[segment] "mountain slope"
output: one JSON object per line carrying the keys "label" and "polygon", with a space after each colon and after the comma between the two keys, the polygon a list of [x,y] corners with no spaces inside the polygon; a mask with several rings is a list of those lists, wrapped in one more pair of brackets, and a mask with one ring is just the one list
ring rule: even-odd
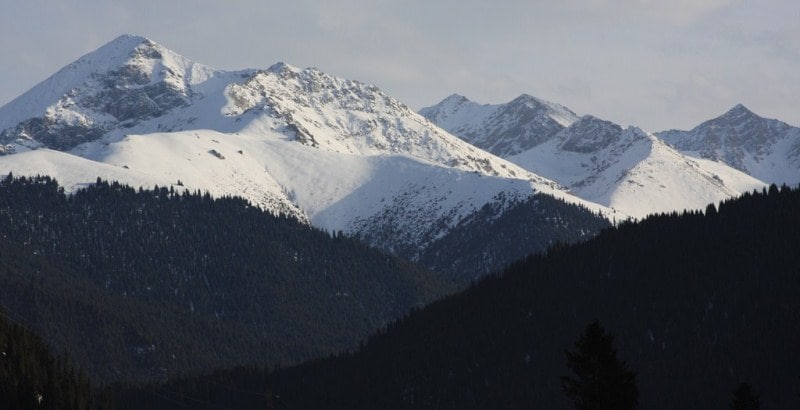
{"label": "mountain slope", "polygon": [[334,153],[276,138],[269,139],[243,134],[223,134],[211,131],[188,131],[129,136],[94,153],[102,161],[91,161],[61,152],[42,149],[4,157],[0,161],[0,173],[59,175],[67,189],[77,189],[93,182],[99,176],[105,179],[128,181],[132,184],[171,186],[179,190],[208,191],[216,196],[239,195],[264,208],[309,220],[314,225],[330,232],[339,231],[362,237],[370,244],[412,259],[431,242],[444,235],[462,220],[488,203],[502,211],[512,203],[526,198],[535,192],[530,181],[486,176],[456,169],[434,166],[406,156],[365,156]]}
{"label": "mountain slope", "polygon": [[[538,117],[509,107],[519,107],[520,99],[498,106],[482,106],[460,97],[453,96],[433,107],[425,108],[421,112],[438,124],[468,141],[480,141],[491,151],[534,173],[555,181],[580,198],[620,211],[619,217],[631,216],[642,217],[654,213],[688,209],[699,209],[710,203],[737,196],[751,189],[763,187],[764,183],[733,169],[701,160],[686,157],[665,144],[656,137],[634,127],[624,129],[618,125],[590,116],[578,118],[566,108],[537,100]],[[493,126],[485,119],[496,115],[496,111],[505,113],[503,129]],[[526,144],[520,143],[519,135],[528,135]]]}
{"label": "mountain slope", "polygon": [[765,186],[762,182],[730,168],[709,166],[705,162],[686,157],[652,135],[633,127],[624,129],[615,124],[589,116],[585,116],[560,132],[549,141],[508,159],[527,169],[555,180],[581,198],[610,207],[636,217],[643,217],[649,214],[688,209],[703,209],[707,204],[738,196],[744,192]]}
{"label": "mountain slope", "polygon": [[800,181],[800,128],[792,126],[778,120],[762,118],[740,104],[719,117],[706,121],[689,131],[672,130],[658,133],[659,137],[688,155],[706,159],[730,166],[768,183],[793,184]]}

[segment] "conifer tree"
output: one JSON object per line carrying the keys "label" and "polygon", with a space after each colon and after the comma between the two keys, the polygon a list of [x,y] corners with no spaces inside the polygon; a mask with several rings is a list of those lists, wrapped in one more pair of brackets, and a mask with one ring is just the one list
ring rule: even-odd
{"label": "conifer tree", "polygon": [[576,410],[624,410],[637,408],[638,400],[638,391],[635,373],[629,370],[626,363],[618,359],[613,344],[613,336],[606,333],[597,320],[587,326],[584,332],[575,344],[575,351],[566,351],[567,365],[574,373],[575,377],[562,377],[562,389],[573,402]]}
{"label": "conifer tree", "polygon": [[759,395],[755,393],[749,383],[740,383],[734,391],[734,395],[730,405],[731,410],[759,410],[761,403]]}

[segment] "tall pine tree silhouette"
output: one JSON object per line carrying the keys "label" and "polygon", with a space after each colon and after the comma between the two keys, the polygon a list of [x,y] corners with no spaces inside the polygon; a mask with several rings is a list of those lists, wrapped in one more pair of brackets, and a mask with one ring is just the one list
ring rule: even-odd
{"label": "tall pine tree silhouette", "polygon": [[573,402],[576,410],[624,410],[637,408],[638,400],[638,389],[636,385],[636,374],[628,369],[627,364],[617,358],[616,351],[613,346],[613,336],[606,333],[597,320],[587,326],[584,332],[575,344],[575,351],[566,351],[567,365],[574,373],[575,377],[562,377],[562,387],[565,393]]}

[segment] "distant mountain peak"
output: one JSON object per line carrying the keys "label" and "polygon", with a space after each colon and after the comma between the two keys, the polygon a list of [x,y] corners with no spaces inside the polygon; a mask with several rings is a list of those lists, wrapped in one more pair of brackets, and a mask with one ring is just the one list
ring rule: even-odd
{"label": "distant mountain peak", "polygon": [[454,93],[435,106],[423,108],[420,113],[434,123],[474,145],[502,157],[514,155],[548,140],[564,128],[578,120],[578,116],[566,107],[537,98],[527,94],[522,94],[507,103],[494,105],[476,103]]}
{"label": "distant mountain peak", "polygon": [[152,42],[150,39],[143,36],[133,34],[125,33],[127,34],[122,34],[117,37],[106,44],[129,42],[140,42],[138,43],[147,42]]}
{"label": "distant mountain peak", "polygon": [[[282,61],[281,61],[274,64],[267,69],[267,71],[277,74],[291,73],[295,73],[295,74],[299,73],[304,70],[299,68]],[[308,70],[313,70],[312,68]]]}
{"label": "distant mountain peak", "polygon": [[547,105],[548,103],[527,93],[521,94],[510,102],[511,104],[518,103],[541,104]]}
{"label": "distant mountain peak", "polygon": [[737,104],[722,115],[699,124],[689,131],[673,130],[658,133],[657,136],[682,151],[710,160],[723,163],[769,183],[796,183],[800,174],[800,128],[793,127],[779,120],[764,118],[753,112],[742,104]]}
{"label": "distant mountain peak", "polygon": [[95,50],[84,55],[57,73],[56,76],[68,69],[75,70],[85,66],[95,72],[101,72],[116,68],[137,59],[161,59],[165,53],[177,54],[163,46],[145,37],[128,34],[124,34],[114,39]]}
{"label": "distant mountain peak", "polygon": [[455,93],[448,95],[443,101],[442,99],[442,103],[459,103],[470,102],[470,100],[466,97],[462,95]]}
{"label": "distant mountain peak", "polygon": [[99,139],[109,132],[123,128],[128,129],[151,119],[160,117],[176,108],[189,106],[194,97],[193,86],[215,76],[217,71],[192,61],[145,37],[126,34],[114,39],[66,66],[24,94],[0,108],[0,144],[16,143],[28,148],[45,147],[61,150],[69,150],[83,143]]}
{"label": "distant mountain peak", "polygon": [[[479,105],[470,101],[466,96],[454,93],[445,98],[436,105],[422,108],[419,112],[420,115],[440,126],[455,114],[471,106],[477,107]],[[441,127],[446,129],[446,127]]]}
{"label": "distant mountain peak", "polygon": [[737,104],[720,117],[725,118],[733,118],[745,116],[750,117],[756,117],[760,118],[759,116],[743,105],[742,103]]}
{"label": "distant mountain peak", "polygon": [[100,47],[94,52],[101,52],[107,50],[132,50],[142,45],[151,46],[156,46],[158,44],[148,38],[142,36],[130,34],[122,34]]}

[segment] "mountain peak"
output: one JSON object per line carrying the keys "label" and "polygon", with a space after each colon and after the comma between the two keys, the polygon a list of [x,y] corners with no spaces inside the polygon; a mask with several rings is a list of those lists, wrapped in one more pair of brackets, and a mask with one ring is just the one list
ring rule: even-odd
{"label": "mountain peak", "polygon": [[282,61],[279,61],[268,68],[267,71],[277,74],[290,73],[298,73],[302,71],[302,69],[291,65]]}
{"label": "mountain peak", "polygon": [[31,147],[42,146],[60,150],[71,149],[85,142],[98,139],[109,131],[124,125],[128,128],[153,118],[159,117],[176,108],[188,106],[194,96],[193,86],[204,82],[216,75],[215,70],[192,61],[145,37],[125,34],[84,55],[0,109],[0,141],[6,143],[17,142]]}
{"label": "mountain peak", "polygon": [[81,66],[94,66],[95,71],[100,71],[114,68],[123,64],[130,59],[139,56],[154,58],[161,58],[164,52],[170,52],[166,48],[148,38],[136,35],[127,34],[123,34],[103,45],[97,49],[86,54],[71,64],[66,67],[72,69]]}
{"label": "mountain peak", "polygon": [[131,46],[135,47],[139,45],[145,43],[156,44],[148,38],[142,36],[131,34],[123,34],[106,43],[103,47],[112,45],[119,46]]}
{"label": "mountain peak", "polygon": [[453,93],[434,106],[426,107],[423,108],[418,112],[424,117],[440,126],[445,122],[449,120],[452,120],[454,115],[458,117],[457,113],[472,106],[477,107],[480,105],[475,103],[474,103],[464,96],[459,94]]}
{"label": "mountain peak", "polygon": [[428,107],[427,109],[432,109],[437,108],[440,110],[445,110],[454,109],[461,106],[465,104],[475,104],[465,96],[455,93],[454,93],[444,98],[441,102],[436,105],[432,107]]}
{"label": "mountain peak", "polygon": [[682,151],[687,151],[700,157],[725,164],[766,182],[785,183],[792,183],[797,180],[800,158],[800,130],[781,121],[762,117],[756,114],[742,104],[737,104],[720,116],[703,122],[689,131],[672,130],[659,133],[657,136]]}
{"label": "mountain peak", "polygon": [[516,99],[532,100],[539,101],[541,100],[527,93],[521,93]]}
{"label": "mountain peak", "polygon": [[431,121],[469,143],[502,157],[514,155],[540,144],[549,139],[566,127],[578,120],[578,116],[565,107],[539,99],[528,94],[522,94],[508,103],[495,105],[483,105],[468,100],[457,94],[453,94],[435,106],[421,109],[420,113]]}
{"label": "mountain peak", "polygon": [[723,114],[713,119],[707,121],[696,127],[701,129],[707,126],[718,127],[736,127],[751,123],[754,124],[761,123],[768,120],[759,116],[742,104],[736,104],[736,105]]}
{"label": "mountain peak", "polygon": [[469,102],[470,100],[466,97],[462,95],[455,93],[453,93],[445,98],[440,104],[445,103],[460,103]]}
{"label": "mountain peak", "polygon": [[744,115],[753,116],[757,115],[743,105],[744,104],[739,103],[725,113],[723,116],[736,116],[736,117]]}
{"label": "mountain peak", "polygon": [[511,100],[510,104],[519,103],[545,104],[545,102],[531,95],[524,93]]}

